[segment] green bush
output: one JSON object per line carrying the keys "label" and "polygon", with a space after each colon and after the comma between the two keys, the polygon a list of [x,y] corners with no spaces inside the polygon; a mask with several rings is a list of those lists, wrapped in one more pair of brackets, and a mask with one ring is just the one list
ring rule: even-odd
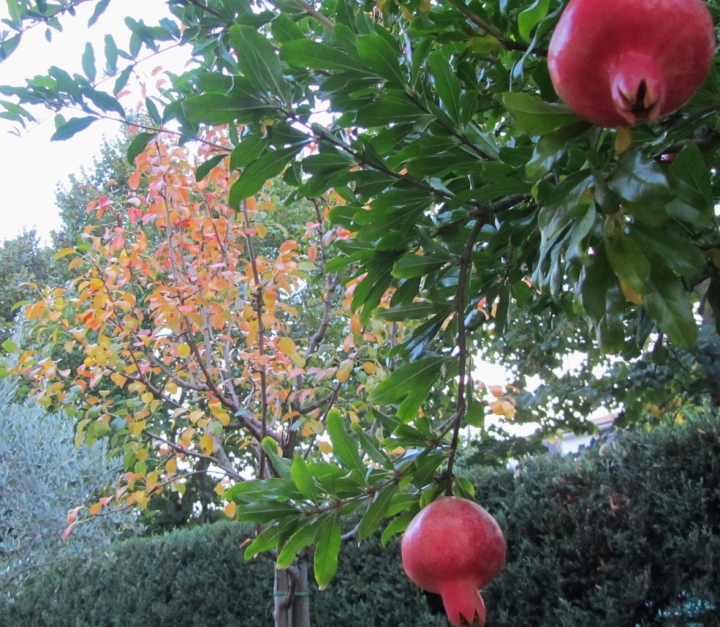
{"label": "green bush", "polygon": [[478,501],[495,515],[508,540],[508,563],[501,576],[482,593],[488,607],[488,626],[497,627],[631,627],[651,625],[720,626],[720,424],[708,411],[698,416],[690,417],[683,427],[662,426],[650,432],[627,433],[610,444],[594,447],[578,456],[534,460],[523,464],[514,472],[477,472],[472,475]]}
{"label": "green bush", "polygon": [[[54,569],[24,588],[8,606],[0,609],[0,627],[270,627],[273,623],[273,563],[267,555],[245,562],[241,545],[249,535],[242,524],[223,522],[153,537],[130,540],[115,544],[111,550],[86,561],[75,561]],[[354,627],[409,627],[421,624],[431,627],[442,627],[445,623],[440,616],[430,616],[421,592],[409,582],[402,572],[397,541],[385,552],[376,540],[345,547],[341,556],[340,573],[327,589],[321,592],[311,584],[311,619],[313,625],[343,624]]]}
{"label": "green bush", "polygon": [[[682,427],[660,427],[651,432],[626,433],[611,444],[595,447],[576,457],[538,459],[523,463],[517,470],[468,470],[477,489],[477,500],[497,517],[508,540],[508,566],[483,593],[488,611],[488,627],[643,627],[653,625],[694,627],[720,625],[720,426],[713,416],[690,417]],[[245,563],[240,545],[247,536],[241,525],[227,522],[117,544],[92,559],[64,564],[37,578],[0,611],[0,627],[227,627],[272,627],[272,561],[266,556]],[[342,625],[349,627],[444,627],[444,616],[431,613],[424,595],[402,575],[397,538],[384,551],[376,538],[343,547],[338,574],[325,592],[311,586],[311,619],[313,626]]]}

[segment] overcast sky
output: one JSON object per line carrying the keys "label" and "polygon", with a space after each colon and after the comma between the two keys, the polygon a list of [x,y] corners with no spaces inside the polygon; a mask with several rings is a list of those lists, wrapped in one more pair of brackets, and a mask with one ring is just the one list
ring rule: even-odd
{"label": "overcast sky", "polygon": [[[42,121],[37,125],[30,125],[20,138],[9,133],[16,124],[0,118],[0,241],[14,237],[25,229],[36,227],[42,238],[47,239],[51,230],[60,226],[54,200],[55,189],[58,182],[66,184],[69,174],[79,172],[81,165],[90,166],[103,136],[115,136],[119,131],[118,124],[106,121],[99,121],[66,142],[49,142],[54,130],[53,115],[41,109],[32,112]],[[119,48],[127,49],[130,32],[122,20],[129,15],[153,25],[166,13],[165,0],[115,0],[92,28],[86,27],[95,3],[79,6],[76,18],[68,17],[63,20],[64,32],[53,31],[52,43],[46,41],[44,27],[34,28],[24,36],[21,45],[10,58],[0,64],[0,85],[22,85],[24,78],[46,73],[50,66],[56,65],[72,73],[81,73],[81,57],[87,41],[91,41],[94,47],[99,77],[104,66],[104,36],[111,32]],[[178,55],[171,57],[150,60],[143,69],[149,72],[159,65],[179,72]],[[8,17],[6,5],[3,1],[0,5],[0,19]],[[122,101],[126,108],[134,107],[136,99],[130,98]]]}

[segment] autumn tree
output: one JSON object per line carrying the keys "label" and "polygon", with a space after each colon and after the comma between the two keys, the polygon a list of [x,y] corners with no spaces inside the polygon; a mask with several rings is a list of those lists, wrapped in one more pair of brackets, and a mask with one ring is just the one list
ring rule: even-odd
{"label": "autumn tree", "polygon": [[[322,588],[334,574],[343,537],[365,538],[387,517],[384,538],[402,531],[419,509],[443,493],[470,496],[470,486],[454,472],[463,429],[474,426],[480,442],[492,448],[504,434],[486,417],[541,421],[543,427],[581,426],[589,405],[581,397],[563,399],[568,417],[520,411],[522,391],[493,388],[488,403],[471,359],[517,330],[515,319],[540,327],[515,346],[530,353],[543,340],[554,354],[553,331],[565,328],[580,351],[629,361],[668,346],[687,350],[697,343],[696,303],[718,306],[716,110],[720,96],[715,68],[696,96],[680,111],[628,131],[599,128],[580,120],[561,105],[550,81],[546,59],[549,39],[563,8],[559,1],[389,2],[274,0],[267,3],[218,0],[170,0],[168,18],[151,27],[136,15],[125,20],[132,33],[127,51],[106,40],[105,69],[110,81],[100,79],[92,45],[83,54],[83,76],[55,67],[21,87],[3,87],[5,116],[20,125],[32,124],[35,104],[57,111],[55,140],[65,140],[101,118],[116,119],[134,132],[127,156],[135,166],[127,199],[98,198],[90,206],[98,222],[85,230],[83,243],[60,251],[78,277],[69,288],[51,287],[25,311],[46,349],[21,352],[16,372],[34,382],[41,402],[71,408],[86,438],[110,437],[112,449],[125,456],[126,471],[107,506],[144,505],[159,490],[178,490],[202,462],[222,477],[227,514],[262,526],[245,555],[277,551],[276,624],[306,624],[303,566],[306,547],[315,545],[315,577]],[[178,45],[187,47],[189,64],[183,75],[169,74],[160,96],[146,103],[149,120],[129,119],[121,102],[144,51]],[[43,23],[52,28],[81,2],[8,1],[11,16],[0,46],[5,56],[18,48],[25,29]],[[272,190],[286,189],[282,204],[310,217],[292,227],[278,221]],[[53,344],[84,358],[74,371],[50,353]],[[330,324],[346,325],[338,345],[326,340]],[[345,514],[361,511],[358,527],[346,529]],[[315,291],[313,314],[307,317],[303,294]],[[664,409],[646,397],[640,410]],[[96,1],[90,23],[108,6]]]}

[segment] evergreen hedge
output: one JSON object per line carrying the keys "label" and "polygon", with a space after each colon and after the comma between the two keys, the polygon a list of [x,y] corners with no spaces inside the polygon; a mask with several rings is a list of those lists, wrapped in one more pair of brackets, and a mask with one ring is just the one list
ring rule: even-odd
{"label": "evergreen hedge", "polygon": [[[696,627],[720,624],[720,424],[707,412],[679,427],[660,427],[651,432],[630,433],[574,457],[538,459],[523,463],[518,469],[467,471],[477,490],[476,498],[499,520],[508,540],[508,565],[483,593],[488,610],[488,627],[643,627],[653,625]],[[227,522],[121,543],[88,561],[67,563],[36,579],[0,609],[0,627],[185,627],[272,627],[272,563],[266,556],[245,563],[240,545],[247,535],[241,525]],[[375,537],[357,545],[343,547],[338,575],[326,591],[311,590],[312,626],[341,625],[348,627],[444,627],[444,615],[432,613],[424,596],[402,574],[397,539],[384,551]]]}

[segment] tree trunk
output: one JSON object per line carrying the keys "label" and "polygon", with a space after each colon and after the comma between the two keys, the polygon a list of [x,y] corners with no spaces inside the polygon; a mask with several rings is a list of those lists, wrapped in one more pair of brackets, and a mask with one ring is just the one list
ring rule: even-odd
{"label": "tree trunk", "polygon": [[299,556],[292,565],[284,571],[275,567],[274,590],[274,627],[310,627],[309,610],[309,596],[307,559],[303,556]]}

